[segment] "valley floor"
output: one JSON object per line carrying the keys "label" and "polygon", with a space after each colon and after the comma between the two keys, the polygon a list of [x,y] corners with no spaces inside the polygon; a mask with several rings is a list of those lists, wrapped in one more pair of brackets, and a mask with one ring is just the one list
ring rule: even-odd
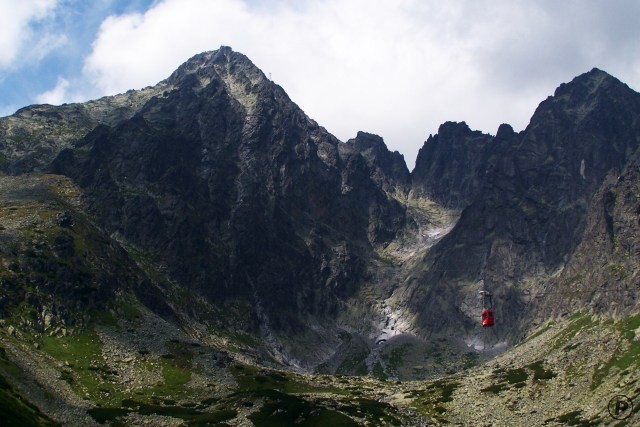
{"label": "valley floor", "polygon": [[[1,411],[8,420],[18,412],[29,415],[25,425],[154,425],[279,426],[290,425],[313,426],[405,425],[515,426],[526,425],[630,426],[640,424],[640,315],[617,320],[580,313],[568,318],[548,322],[519,344],[495,359],[462,372],[427,381],[397,381],[358,376],[304,374],[254,365],[239,344],[223,338],[210,341],[197,341],[142,308],[103,322],[100,326],[71,335],[33,335],[4,327],[0,336]],[[25,400],[30,403],[28,411],[18,405]]]}

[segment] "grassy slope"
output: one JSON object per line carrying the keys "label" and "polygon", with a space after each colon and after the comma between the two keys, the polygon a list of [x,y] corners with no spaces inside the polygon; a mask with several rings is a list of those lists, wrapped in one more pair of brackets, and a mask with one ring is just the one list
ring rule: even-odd
{"label": "grassy slope", "polygon": [[3,425],[12,426],[53,426],[58,425],[44,415],[34,406],[24,399],[17,389],[2,375],[5,374],[9,378],[13,375],[21,375],[21,370],[17,366],[8,359],[3,348],[0,348],[0,419]]}
{"label": "grassy slope", "polygon": [[[498,358],[465,373],[453,375],[460,383],[450,403],[445,406],[448,421],[471,423],[490,421],[503,425],[545,425],[615,425],[619,422],[608,413],[608,402],[617,395],[623,395],[636,400],[640,392],[640,344],[638,340],[640,314],[622,319],[599,318],[583,313],[577,313],[569,318],[541,326],[531,337]],[[636,411],[627,421],[632,426],[640,420]]]}
{"label": "grassy slope", "polygon": [[[166,420],[180,420],[187,425],[198,425],[207,422],[223,425],[231,420],[249,420],[258,426],[280,425],[294,422],[308,426],[327,424],[348,426],[378,423],[389,425],[409,425],[423,421],[472,425],[491,422],[495,425],[622,425],[608,414],[608,401],[618,394],[637,399],[640,389],[640,350],[636,331],[640,326],[640,315],[616,320],[579,313],[569,318],[544,325],[528,339],[496,359],[463,372],[435,380],[399,382],[378,380],[368,377],[305,375],[266,368],[229,359],[217,367],[205,369],[197,362],[212,349],[205,345],[189,345],[179,340],[166,340],[163,354],[139,353],[129,365],[140,372],[156,369],[160,380],[127,389],[119,376],[125,375],[121,364],[104,359],[106,349],[94,333],[72,338],[45,338],[38,351],[44,351],[52,364],[78,394],[87,393],[98,406],[88,412],[96,421],[127,422],[152,416]],[[41,426],[51,422],[33,410],[33,416]],[[12,408],[20,401],[11,387],[12,403],[2,405]],[[640,421],[637,410],[627,421],[630,426]],[[13,369],[13,376],[20,374],[15,365],[5,363],[2,370]],[[131,328],[136,323],[119,323],[119,327]],[[206,379],[199,385],[191,380],[196,377]],[[104,365],[95,365],[101,359]]]}

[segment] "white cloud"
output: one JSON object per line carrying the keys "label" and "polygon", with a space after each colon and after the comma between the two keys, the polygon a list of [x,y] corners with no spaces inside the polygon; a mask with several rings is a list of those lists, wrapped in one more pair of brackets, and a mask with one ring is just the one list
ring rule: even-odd
{"label": "white cloud", "polygon": [[223,33],[231,34],[234,38],[243,32],[244,25],[251,22],[251,17],[245,12],[243,3],[237,0],[171,0],[158,3],[144,14],[137,13],[110,17],[103,22],[96,40],[93,45],[93,51],[85,63],[85,71],[105,93],[121,92],[131,88],[153,84],[166,77],[182,62],[197,53],[219,47]]}
{"label": "white cloud", "polygon": [[61,48],[69,44],[69,38],[64,34],[54,34],[46,33],[41,35],[39,39],[33,44],[25,54],[25,58],[32,62],[38,62],[42,60],[54,50]]}
{"label": "white cloud", "polygon": [[154,84],[169,75],[180,63],[197,53],[227,45],[251,58],[265,73],[269,73],[310,116],[343,140],[354,136],[358,129],[381,134],[390,148],[401,151],[410,166],[422,142],[445,120],[466,120],[471,127],[494,133],[500,123],[507,122],[522,130],[539,102],[552,93],[557,85],[594,66],[607,70],[632,86],[639,87],[640,52],[639,7],[620,1],[575,0],[530,2],[523,0],[471,0],[452,2],[417,0],[327,0],[321,1],[161,0],[144,13],[113,16],[104,21],[83,68],[86,76],[106,95]]}
{"label": "white cloud", "polygon": [[[29,52],[34,48],[28,44],[33,41],[34,33],[30,26],[32,23],[40,21],[48,17],[53,12],[58,0],[0,0],[0,69],[11,67],[15,62],[23,59],[23,55],[32,58],[34,57]],[[59,43],[49,44],[41,44],[36,57],[40,58],[53,48],[57,47]]]}
{"label": "white cloud", "polygon": [[68,90],[70,85],[69,81],[59,76],[58,78],[56,86],[52,89],[36,96],[36,101],[41,104],[47,104],[58,105],[68,100]]}

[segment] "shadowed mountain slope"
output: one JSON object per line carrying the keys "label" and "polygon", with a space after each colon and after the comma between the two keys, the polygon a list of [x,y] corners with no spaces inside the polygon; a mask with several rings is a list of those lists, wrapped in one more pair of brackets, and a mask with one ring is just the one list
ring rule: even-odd
{"label": "shadowed mountain slope", "polygon": [[72,177],[85,191],[90,208],[105,230],[141,250],[151,253],[166,266],[172,280],[212,300],[222,301],[226,298],[247,298],[267,316],[271,328],[300,332],[307,315],[329,320],[337,311],[337,299],[351,294],[359,285],[373,245],[390,241],[404,222],[404,208],[379,186],[365,159],[356,152],[340,154],[339,142],[309,118],[289,99],[282,89],[267,79],[246,57],[225,47],[215,52],[201,54],[188,61],[161,85],[171,88],[142,105],[133,116],[112,126],[100,125],[57,157],[50,171]]}

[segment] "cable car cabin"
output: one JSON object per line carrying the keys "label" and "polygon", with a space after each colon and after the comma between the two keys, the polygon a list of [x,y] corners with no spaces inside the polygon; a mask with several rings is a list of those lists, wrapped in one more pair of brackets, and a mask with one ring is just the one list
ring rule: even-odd
{"label": "cable car cabin", "polygon": [[495,321],[493,309],[486,309],[484,311],[483,309],[481,316],[482,322],[482,326],[485,327],[491,327],[493,326]]}

